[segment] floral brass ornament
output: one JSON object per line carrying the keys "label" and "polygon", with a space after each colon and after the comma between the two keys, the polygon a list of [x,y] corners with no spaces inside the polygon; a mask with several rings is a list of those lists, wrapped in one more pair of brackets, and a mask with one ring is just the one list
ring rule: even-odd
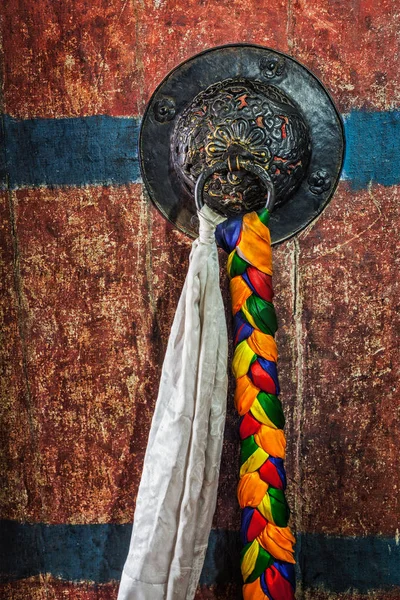
{"label": "floral brass ornament", "polygon": [[220,161],[231,161],[232,171],[217,173],[207,182],[204,192],[205,203],[222,215],[229,216],[261,208],[265,203],[266,192],[257,176],[250,172],[235,168],[235,158],[249,159],[268,170],[276,190],[276,205],[284,204],[303,179],[308,165],[311,149],[307,123],[301,112],[292,99],[277,88],[269,84],[237,78],[219,82],[202,91],[177,118],[171,145],[171,156],[175,171],[189,190],[193,190],[198,177],[203,170]]}
{"label": "floral brass ornament", "polygon": [[[231,122],[216,128],[208,137],[209,141],[205,148],[207,156],[213,160],[222,160],[231,148],[237,147],[238,151],[244,149],[251,156],[260,163],[267,165],[271,158],[271,153],[268,146],[268,138],[266,132],[265,127],[251,126],[249,122],[244,119],[236,119]],[[241,156],[246,152],[242,151]]]}

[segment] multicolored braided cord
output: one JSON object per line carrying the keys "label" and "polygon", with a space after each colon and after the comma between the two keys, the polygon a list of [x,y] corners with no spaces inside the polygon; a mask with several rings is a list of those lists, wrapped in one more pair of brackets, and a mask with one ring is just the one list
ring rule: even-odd
{"label": "multicolored braided cord", "polygon": [[234,321],[234,353],[232,367],[236,379],[235,406],[240,415],[241,463],[238,498],[242,513],[241,535],[244,546],[241,557],[241,568],[244,581],[243,592],[244,600],[293,600],[295,596],[295,578],[293,548],[295,540],[288,526],[289,510],[285,497],[286,478],[284,464],[286,441],[283,429],[285,421],[279,396],[279,386],[276,364],[278,355],[274,336],[278,327],[273,303],[271,237],[268,227],[269,211],[265,209],[259,213],[248,213],[244,217],[230,219],[217,227],[216,237],[218,244],[229,253],[228,264]]}

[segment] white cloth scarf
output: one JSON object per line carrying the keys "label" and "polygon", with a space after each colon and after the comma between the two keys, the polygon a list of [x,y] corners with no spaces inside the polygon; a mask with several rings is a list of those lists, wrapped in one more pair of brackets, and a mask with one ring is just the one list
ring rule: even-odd
{"label": "white cloth scarf", "polygon": [[199,238],[193,243],[188,273],[176,312],[163,365],[158,396],[149,436],[137,501],[129,553],[124,568],[117,600],[193,600],[204,560],[215,507],[225,420],[227,388],[227,359],[228,347],[225,314],[220,290],[218,256],[214,233],[217,224],[224,220],[204,205],[199,213],[200,225]]}

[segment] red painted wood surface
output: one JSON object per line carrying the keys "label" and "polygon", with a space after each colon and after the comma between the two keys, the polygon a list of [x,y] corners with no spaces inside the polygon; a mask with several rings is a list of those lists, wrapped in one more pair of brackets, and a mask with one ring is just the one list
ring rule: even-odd
{"label": "red painted wood surface", "polygon": [[[117,584],[90,585],[90,583],[70,584],[45,577],[41,577],[4,585],[0,585],[0,597],[5,599],[20,600],[60,600],[109,600],[117,595]],[[314,590],[310,592],[306,592],[301,597],[305,600],[369,600],[373,598],[380,600],[398,600],[399,596],[398,591],[381,591],[375,594],[361,594],[352,592],[336,594]],[[238,586],[228,585],[217,585],[212,588],[199,587],[194,600],[224,600],[228,598],[236,600],[240,598]]]}
{"label": "red painted wood surface", "polygon": [[[3,291],[1,297],[3,328],[1,391],[1,436],[5,482],[1,489],[1,518],[44,523],[130,523],[168,334],[185,273],[191,243],[162,219],[137,186],[18,190],[0,193],[0,242]],[[398,383],[399,274],[399,188],[372,187],[355,193],[343,182],[327,210],[305,233],[275,249],[275,302],[279,318],[280,379],[287,419],[289,496],[297,531],[344,535],[398,535],[399,410]],[[3,111],[17,118],[93,115],[141,115],[151,92],[170,69],[196,52],[218,44],[244,41],[270,46],[292,54],[321,77],[343,112],[359,106],[379,110],[399,106],[400,76],[396,64],[400,12],[394,3],[301,1],[265,5],[256,1],[104,1],[62,2],[15,0],[2,8]],[[35,599],[113,600],[117,586],[73,586],[44,577],[0,586],[5,600]],[[229,407],[215,527],[237,530],[239,513],[235,498],[238,458],[237,422],[233,405]],[[298,597],[307,600],[366,600],[367,595],[299,591]],[[199,589],[196,600],[240,597],[238,586]],[[369,599],[398,600],[399,592],[370,591]],[[227,285],[221,253],[222,285],[227,299]]]}
{"label": "red painted wood surface", "polygon": [[[6,413],[6,430],[10,431],[7,462],[10,479],[3,506],[3,517],[55,523],[130,522],[165,348],[176,302],[183,282],[190,242],[163,220],[159,214],[140,194],[139,184],[128,187],[54,190],[42,189],[17,191],[13,196],[18,242],[18,282],[21,328],[19,333],[12,264],[11,237],[3,261],[8,270],[5,281],[11,297],[4,297],[8,312],[8,340],[15,340],[5,348],[9,376],[4,380],[12,399]],[[397,480],[399,461],[393,430],[398,417],[394,409],[398,374],[396,333],[399,316],[399,289],[387,258],[396,255],[399,188],[391,188],[390,199],[384,187],[352,194],[344,182],[318,222],[297,238],[275,249],[276,306],[280,321],[279,341],[282,394],[288,420],[290,493],[298,530],[353,535],[368,533],[395,535],[393,516],[398,511]],[[220,496],[214,525],[234,530],[238,517],[235,495],[236,473],[230,466],[238,452],[236,422],[231,406],[225,443]],[[376,510],[384,498],[386,510]],[[222,280],[227,294],[225,273]],[[25,363],[22,359],[22,335]]]}
{"label": "red painted wood surface", "polygon": [[398,31],[400,26],[400,14],[393,0],[385,0],[379,4],[366,0],[343,3],[339,1],[321,0],[311,3],[300,0],[293,2],[280,1],[266,5],[255,0],[238,1],[224,0],[214,1],[146,0],[142,2],[130,2],[121,0],[76,2],[72,0],[61,2],[19,0],[7,3],[3,9],[4,107],[6,112],[19,118],[73,116],[90,114],[129,115],[142,114],[145,104],[155,87],[172,68],[192,55],[212,46],[234,42],[247,42],[270,46],[293,55],[313,70],[328,85],[342,112],[354,107],[387,108],[399,105],[400,76],[394,62],[399,49]]}
{"label": "red painted wood surface", "polygon": [[400,282],[395,272],[399,263],[398,224],[400,220],[399,188],[378,187],[350,196],[344,185],[338,192],[334,202],[313,229],[299,239],[300,254],[298,264],[299,286],[298,309],[301,313],[298,342],[303,349],[301,361],[302,370],[298,371],[297,406],[301,431],[299,477],[302,482],[297,496],[307,498],[299,507],[298,526],[302,531],[318,531],[343,535],[382,534],[391,537],[397,532],[394,515],[399,514],[398,475],[400,471],[400,455],[398,451],[398,427],[400,412],[398,382],[399,378]]}

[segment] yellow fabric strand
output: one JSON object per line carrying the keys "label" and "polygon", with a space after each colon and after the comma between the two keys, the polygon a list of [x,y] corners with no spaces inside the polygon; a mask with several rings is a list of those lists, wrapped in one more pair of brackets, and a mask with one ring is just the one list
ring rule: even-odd
{"label": "yellow fabric strand", "polygon": [[277,429],[277,426],[269,419],[257,398],[256,398],[250,407],[250,411],[253,416],[261,423],[273,429]]}
{"label": "yellow fabric strand", "polygon": [[234,254],[235,254],[236,250],[235,248],[229,255],[228,257],[227,264],[227,269],[228,275],[230,274],[231,266]]}
{"label": "yellow fabric strand", "polygon": [[240,469],[240,477],[243,477],[246,473],[253,472],[260,468],[269,457],[269,456],[262,448],[258,448],[242,465]]}
{"label": "yellow fabric strand", "polygon": [[271,523],[275,524],[272,515],[270,499],[269,495],[266,493],[263,497],[261,502],[260,503],[257,507],[260,512],[264,517],[265,519]]}
{"label": "yellow fabric strand", "polygon": [[236,346],[232,362],[232,370],[235,378],[239,378],[245,375],[249,371],[250,365],[254,357],[254,352],[250,348],[246,339]]}
{"label": "yellow fabric strand", "polygon": [[245,303],[242,307],[242,312],[246,319],[253,328],[258,329],[256,324],[251,314],[248,310],[247,307],[247,303]]}
{"label": "yellow fabric strand", "polygon": [[255,539],[245,554],[241,563],[241,569],[244,582],[251,574],[255,566],[258,557],[259,551],[259,542]]}

